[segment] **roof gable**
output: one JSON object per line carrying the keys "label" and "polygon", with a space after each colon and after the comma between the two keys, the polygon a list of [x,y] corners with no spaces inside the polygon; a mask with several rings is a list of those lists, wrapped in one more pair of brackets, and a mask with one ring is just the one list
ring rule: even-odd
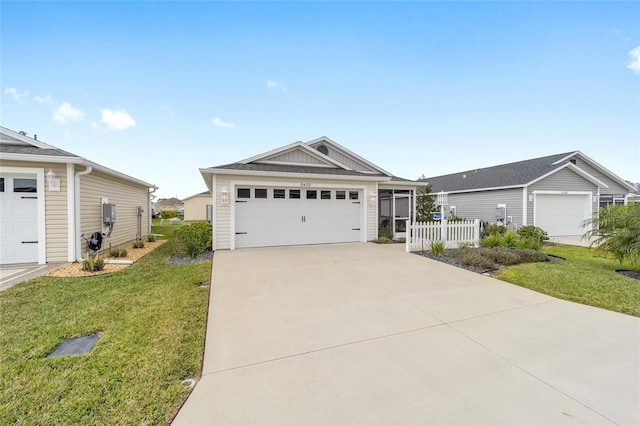
{"label": "roof gable", "polygon": [[307,142],[308,146],[316,150],[318,150],[323,145],[327,151],[325,155],[345,165],[354,170],[365,173],[373,173],[391,176],[391,174],[380,167],[372,163],[344,147],[327,137],[325,136]]}
{"label": "roof gable", "polygon": [[351,170],[350,168],[329,157],[301,142],[295,142],[295,143],[278,148],[238,162],[240,164],[275,164],[297,166],[311,166],[320,167],[339,168],[347,170]]}

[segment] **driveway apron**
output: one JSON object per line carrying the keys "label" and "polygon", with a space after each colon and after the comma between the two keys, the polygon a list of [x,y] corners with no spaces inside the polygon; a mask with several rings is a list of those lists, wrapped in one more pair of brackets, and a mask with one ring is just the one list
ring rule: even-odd
{"label": "driveway apron", "polygon": [[564,301],[403,251],[404,245],[344,244],[217,251],[214,260],[203,375],[172,424],[178,425],[237,424],[381,424],[640,424],[640,318]]}

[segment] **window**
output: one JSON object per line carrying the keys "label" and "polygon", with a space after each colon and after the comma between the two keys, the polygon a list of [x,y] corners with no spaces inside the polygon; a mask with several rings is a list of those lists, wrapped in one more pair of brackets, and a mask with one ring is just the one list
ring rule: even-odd
{"label": "window", "polygon": [[14,178],[14,192],[29,193],[37,193],[37,184],[36,179],[22,178]]}
{"label": "window", "polygon": [[274,199],[284,199],[285,197],[285,190],[283,189],[274,189]]}
{"label": "window", "polygon": [[291,189],[293,190],[289,190],[289,198],[292,199],[300,199],[301,194],[300,191],[301,190],[295,190]]}
{"label": "window", "polygon": [[250,198],[250,189],[248,188],[238,188],[237,191],[237,198]]}
{"label": "window", "polygon": [[341,200],[347,199],[346,198],[345,191],[336,191],[336,199]]}
{"label": "window", "polygon": [[322,190],[321,193],[321,199],[331,199],[331,191],[329,190]]}
{"label": "window", "polygon": [[267,197],[267,189],[261,188],[256,188],[254,191],[254,196],[257,200],[259,198],[266,199]]}
{"label": "window", "polygon": [[2,176],[2,178],[0,178],[0,192],[5,192],[5,180]]}
{"label": "window", "polygon": [[325,155],[328,155],[328,149],[325,145],[321,144],[316,148],[317,150],[318,151]]}
{"label": "window", "polygon": [[309,199],[317,199],[317,191],[315,190],[307,190],[306,193],[306,198]]}
{"label": "window", "polygon": [[359,199],[359,195],[358,191],[349,191],[349,199],[352,200],[357,200]]}

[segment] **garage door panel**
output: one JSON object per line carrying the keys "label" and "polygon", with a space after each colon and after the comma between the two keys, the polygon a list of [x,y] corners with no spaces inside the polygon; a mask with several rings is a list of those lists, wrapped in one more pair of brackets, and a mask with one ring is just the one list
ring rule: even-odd
{"label": "garage door panel", "polygon": [[535,225],[545,230],[549,236],[557,236],[582,235],[585,231],[580,225],[591,216],[591,195],[585,194],[536,194],[535,203]]}
{"label": "garage door panel", "polygon": [[[273,198],[273,188],[267,191],[269,197],[260,199],[251,198],[235,204],[236,231],[235,246],[239,248],[244,247],[275,246],[360,241],[361,204],[348,199],[336,200],[336,190],[314,189],[317,198],[307,199],[307,190],[300,190],[296,188],[286,188],[285,198]],[[290,190],[300,194],[300,198],[290,198]],[[253,197],[256,189],[251,187],[250,193]]]}
{"label": "garage door panel", "polygon": [[14,192],[14,179],[31,184],[35,182],[35,178],[25,175],[13,176],[4,174],[4,191],[0,193],[0,264],[29,263],[38,261],[38,207],[37,202],[38,194],[33,192]]}

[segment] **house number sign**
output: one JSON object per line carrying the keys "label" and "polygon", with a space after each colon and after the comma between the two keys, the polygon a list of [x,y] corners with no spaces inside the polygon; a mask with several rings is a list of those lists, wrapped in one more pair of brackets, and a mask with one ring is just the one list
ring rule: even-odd
{"label": "house number sign", "polygon": [[311,187],[311,183],[307,182],[301,182],[301,187]]}

